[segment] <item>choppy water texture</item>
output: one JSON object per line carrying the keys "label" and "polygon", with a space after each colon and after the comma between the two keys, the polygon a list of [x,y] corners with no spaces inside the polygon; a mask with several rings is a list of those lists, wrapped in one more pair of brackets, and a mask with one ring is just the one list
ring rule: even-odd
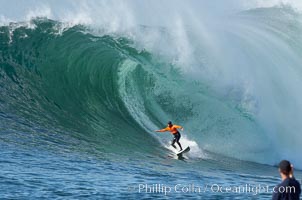
{"label": "choppy water texture", "polygon": [[[86,24],[72,24],[48,18],[34,18],[28,21],[10,22],[0,26],[0,199],[84,199],[147,198],[244,199],[270,199],[273,186],[280,181],[276,165],[282,159],[288,159],[295,163],[297,180],[302,178],[301,142],[302,96],[300,92],[302,84],[302,67],[301,63],[302,37],[301,14],[290,7],[282,6],[270,8],[258,8],[237,12],[224,18],[223,22],[209,24],[210,20],[205,22],[207,29],[201,30],[189,25],[181,32],[179,27],[137,26],[131,31],[112,31]],[[184,126],[181,142],[184,146],[191,145],[191,150],[182,160],[176,157],[169,146],[171,135],[152,131],[164,127],[168,120]],[[232,192],[225,192],[226,187],[232,187]]]}

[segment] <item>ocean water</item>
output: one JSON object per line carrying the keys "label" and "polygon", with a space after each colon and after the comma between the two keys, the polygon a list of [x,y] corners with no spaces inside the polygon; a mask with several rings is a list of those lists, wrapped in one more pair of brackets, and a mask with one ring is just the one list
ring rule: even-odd
{"label": "ocean water", "polygon": [[[228,1],[228,4],[202,1],[167,1],[160,6],[160,2],[122,1],[82,1],[77,4],[71,1],[35,1],[21,2],[18,7],[13,6],[19,2],[2,0],[0,4],[0,183],[0,199],[171,199],[270,199],[274,186],[280,182],[277,165],[280,160],[287,159],[294,163],[296,180],[302,181],[301,138],[302,102],[301,88],[302,84],[302,17],[298,0],[282,4],[274,1],[243,3],[244,1]],[[169,144],[172,137],[169,133],[157,133],[153,131],[165,127],[169,119],[183,127],[181,142],[183,146],[191,146],[191,151],[179,159]]]}

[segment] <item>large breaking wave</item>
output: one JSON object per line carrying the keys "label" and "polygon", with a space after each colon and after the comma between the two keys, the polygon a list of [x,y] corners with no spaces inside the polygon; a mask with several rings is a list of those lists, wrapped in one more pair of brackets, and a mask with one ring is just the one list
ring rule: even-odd
{"label": "large breaking wave", "polygon": [[[112,31],[113,27],[99,29],[86,25],[72,25],[44,18],[35,18],[29,21],[6,24],[0,28],[0,88],[1,129],[27,132],[27,126],[36,134],[40,134],[41,128],[55,132],[59,129],[98,147],[103,152],[121,152],[125,154],[129,151],[147,152],[160,144],[153,138],[168,139],[169,135],[154,134],[153,130],[165,125],[166,120],[171,120],[184,126],[186,141],[208,151],[235,158],[269,164],[274,164],[283,158],[291,159],[301,169],[302,163],[299,154],[301,147],[302,96],[300,92],[302,85],[302,62],[301,58],[302,42],[301,14],[289,7],[283,6],[271,8],[260,8],[244,11],[212,23],[205,22],[202,30],[187,25],[181,19],[169,27],[139,26],[132,31]],[[9,123],[5,123],[8,118],[14,118]],[[195,153],[201,153],[198,148]]]}

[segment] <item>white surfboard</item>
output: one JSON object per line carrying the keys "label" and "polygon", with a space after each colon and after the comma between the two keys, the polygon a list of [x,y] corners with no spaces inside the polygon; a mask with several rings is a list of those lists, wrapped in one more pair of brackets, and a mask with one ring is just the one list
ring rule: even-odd
{"label": "white surfboard", "polygon": [[180,156],[184,153],[186,153],[190,151],[190,147],[188,145],[188,147],[179,152],[177,152],[177,156]]}

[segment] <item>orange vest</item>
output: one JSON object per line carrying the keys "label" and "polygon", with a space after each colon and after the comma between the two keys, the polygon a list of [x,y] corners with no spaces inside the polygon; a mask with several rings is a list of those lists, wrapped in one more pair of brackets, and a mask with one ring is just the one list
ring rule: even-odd
{"label": "orange vest", "polygon": [[166,131],[170,131],[172,135],[173,134],[176,134],[178,132],[177,128],[181,128],[183,127],[178,125],[174,125],[170,128],[168,125],[165,129]]}

